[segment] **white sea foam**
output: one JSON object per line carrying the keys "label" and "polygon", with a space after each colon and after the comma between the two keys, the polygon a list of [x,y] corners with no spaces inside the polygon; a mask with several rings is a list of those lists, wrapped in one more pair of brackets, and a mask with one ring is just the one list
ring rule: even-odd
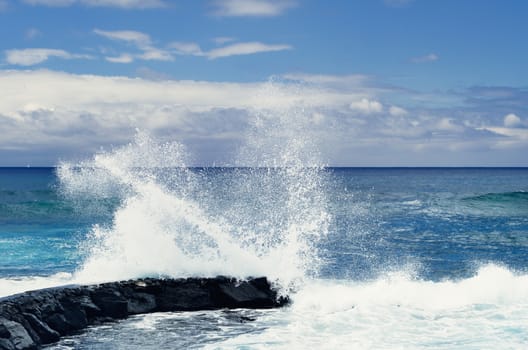
{"label": "white sea foam", "polygon": [[32,276],[13,278],[0,278],[0,297],[11,295],[27,291],[64,285],[73,283],[73,277],[71,273],[66,273],[59,273],[49,276]]}
{"label": "white sea foam", "polygon": [[523,349],[528,339],[528,275],[514,273],[505,268],[489,265],[481,268],[474,277],[457,281],[432,282],[412,279],[407,273],[390,274],[370,282],[323,280],[307,283],[293,298],[293,305],[289,308],[263,317],[261,321],[270,327],[260,334],[243,334],[226,340],[222,343],[212,345],[208,348],[227,348],[248,347],[256,349],[274,348],[281,349],[311,348],[324,349],[346,348],[363,349],[421,349],[425,348],[444,349]]}

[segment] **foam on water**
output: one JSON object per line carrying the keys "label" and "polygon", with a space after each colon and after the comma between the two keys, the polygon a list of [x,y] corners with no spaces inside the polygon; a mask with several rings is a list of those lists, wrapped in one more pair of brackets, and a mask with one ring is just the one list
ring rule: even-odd
{"label": "foam on water", "polygon": [[528,340],[528,275],[514,273],[496,265],[489,265],[481,268],[475,276],[464,280],[436,282],[417,280],[404,273],[391,274],[369,282],[318,280],[307,284],[294,297],[294,303],[290,309],[267,315],[263,321],[270,326],[263,333],[248,335],[242,334],[210,347],[215,348],[249,347],[257,349],[272,348],[300,348],[332,349],[347,346],[360,349],[421,349],[425,348],[444,349],[522,348]]}
{"label": "foam on water", "polygon": [[13,278],[0,278],[0,297],[8,296],[26,291],[58,286],[62,285],[71,284],[73,276],[69,273],[59,273],[49,276],[36,276]]}

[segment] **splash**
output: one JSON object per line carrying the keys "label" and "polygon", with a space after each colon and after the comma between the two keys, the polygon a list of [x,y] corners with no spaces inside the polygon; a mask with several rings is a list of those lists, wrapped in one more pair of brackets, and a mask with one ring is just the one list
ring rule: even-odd
{"label": "splash", "polygon": [[[179,142],[162,142],[144,133],[139,133],[134,141],[113,151],[96,154],[92,159],[76,164],[64,163],[57,169],[64,195],[83,203],[110,200],[118,203],[110,224],[95,225],[83,247],[86,257],[75,277],[76,281],[84,283],[150,276],[165,276],[176,277],[230,275],[241,278],[264,275],[284,285],[290,285],[306,276],[315,274],[319,263],[316,250],[317,238],[326,233],[329,218],[325,208],[323,169],[318,160],[316,145],[307,133],[302,108],[255,111],[256,118],[236,161],[248,168],[192,169],[187,167],[187,151]],[[212,175],[220,180],[210,181]]]}

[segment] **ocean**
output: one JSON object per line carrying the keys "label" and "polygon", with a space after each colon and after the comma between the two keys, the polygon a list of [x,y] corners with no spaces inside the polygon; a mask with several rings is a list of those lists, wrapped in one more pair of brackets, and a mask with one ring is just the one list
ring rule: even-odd
{"label": "ocean", "polygon": [[64,162],[53,168],[0,168],[0,297],[36,288],[75,283],[92,283],[141,277],[178,277],[229,275],[237,277],[266,276],[285,294],[291,295],[292,305],[278,310],[229,310],[141,315],[120,322],[94,327],[47,347],[51,349],[306,349],[523,349],[528,343],[528,168],[334,168],[307,164],[301,157],[264,167],[230,167],[190,168],[185,166],[185,151],[176,143],[160,143],[147,137],[81,162]]}

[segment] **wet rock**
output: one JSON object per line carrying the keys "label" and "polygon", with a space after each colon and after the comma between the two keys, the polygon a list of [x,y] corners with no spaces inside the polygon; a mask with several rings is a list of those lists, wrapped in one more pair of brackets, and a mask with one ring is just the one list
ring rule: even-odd
{"label": "wet rock", "polygon": [[101,311],[102,316],[118,319],[126,318],[128,315],[128,301],[114,288],[105,288],[103,289],[97,290],[91,294],[93,302]]}
{"label": "wet rock", "polygon": [[127,308],[128,314],[132,315],[137,314],[141,314],[148,313],[156,309],[157,305],[155,296],[147,293],[137,292],[139,293],[133,293],[129,296],[127,296],[128,301]]}
{"label": "wet rock", "polygon": [[153,312],[173,311],[208,310],[227,308],[264,308],[279,307],[288,303],[288,298],[279,298],[265,277],[240,281],[225,277],[211,278],[165,279],[155,279],[151,278],[86,286],[67,286],[28,292],[0,299],[0,350],[38,349],[42,345],[57,341],[60,337],[81,330],[89,325],[122,319],[132,315]]}
{"label": "wet rock", "polygon": [[15,349],[26,350],[37,349],[37,345],[30,336],[25,328],[19,323],[0,317],[0,324],[4,326],[6,331],[9,333],[9,338],[2,338],[2,342],[0,342],[0,345],[5,347],[2,349]]}
{"label": "wet rock", "polygon": [[30,313],[24,313],[23,316],[29,323],[33,329],[38,335],[41,342],[45,344],[50,343],[57,342],[60,338],[60,334],[38,318],[34,315]]}

